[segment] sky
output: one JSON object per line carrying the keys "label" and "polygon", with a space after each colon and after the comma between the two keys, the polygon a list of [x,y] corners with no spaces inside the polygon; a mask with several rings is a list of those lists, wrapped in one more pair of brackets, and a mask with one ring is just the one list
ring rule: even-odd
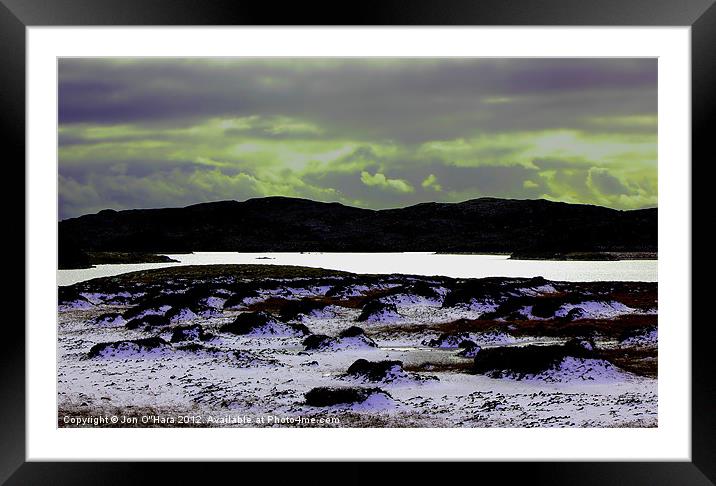
{"label": "sky", "polygon": [[218,59],[59,59],[59,218],[64,219],[105,209],[176,207],[202,202],[282,195],[376,209],[402,207],[422,202],[456,202],[481,197],[544,199],[630,209],[657,206],[657,59],[504,59],[418,58],[330,59],[326,58]]}

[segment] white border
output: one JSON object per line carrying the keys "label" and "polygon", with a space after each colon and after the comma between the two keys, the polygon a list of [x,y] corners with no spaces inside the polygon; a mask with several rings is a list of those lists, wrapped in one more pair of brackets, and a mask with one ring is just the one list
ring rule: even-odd
{"label": "white border", "polygon": [[[469,459],[492,460],[690,460],[690,229],[690,28],[500,28],[153,28],[95,28],[33,27],[27,29],[28,50],[27,201],[27,460],[152,460],[175,459],[220,460],[243,459]],[[659,57],[659,335],[659,427],[655,429],[402,429],[60,429],[56,427],[56,316],[55,257],[57,193],[56,58],[67,56],[345,56],[622,57]]]}

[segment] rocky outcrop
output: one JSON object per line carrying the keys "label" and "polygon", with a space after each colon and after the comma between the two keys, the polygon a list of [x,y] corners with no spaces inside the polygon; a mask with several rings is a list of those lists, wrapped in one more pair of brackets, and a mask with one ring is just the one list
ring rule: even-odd
{"label": "rocky outcrop", "polygon": [[302,299],[300,300],[287,301],[280,311],[279,316],[282,321],[288,321],[295,320],[321,310],[328,306],[328,302],[309,299]]}
{"label": "rocky outcrop", "polygon": [[620,346],[625,347],[656,347],[658,343],[658,330],[656,325],[640,328],[627,330],[622,333],[619,339]]}
{"label": "rocky outcrop", "polygon": [[511,295],[520,295],[519,289],[524,288],[531,288],[538,287],[547,283],[545,279],[541,277],[516,279],[510,278],[492,277],[488,278],[462,280],[455,283],[449,290],[443,302],[443,307],[449,308],[464,305],[469,305],[475,302],[483,303],[499,303],[505,300],[505,298]]}
{"label": "rocky outcrop", "polygon": [[370,337],[366,335],[364,330],[357,326],[352,326],[339,333],[338,337],[333,337],[325,335],[311,335],[302,342],[307,351],[315,350],[319,351],[334,350],[348,348],[374,347],[378,346]]}
{"label": "rocky outcrop", "polygon": [[476,354],[481,351],[481,347],[477,345],[474,341],[468,340],[464,340],[457,346],[462,350],[458,352],[458,356],[469,358],[475,358]]}
{"label": "rocky outcrop", "polygon": [[307,351],[319,351],[331,349],[338,341],[336,338],[325,335],[318,334],[314,334],[307,337],[302,343]]}
{"label": "rocky outcrop", "polygon": [[346,346],[353,347],[376,347],[377,345],[374,340],[367,335],[363,329],[357,326],[352,326],[339,333],[338,338],[340,343]]}
{"label": "rocky outcrop", "polygon": [[149,328],[167,326],[171,324],[171,322],[167,317],[163,315],[153,314],[149,314],[129,320],[125,326],[129,329]]}
{"label": "rocky outcrop", "polygon": [[519,347],[502,347],[482,349],[475,357],[473,371],[479,374],[485,374],[494,378],[499,378],[507,376],[522,378],[528,375],[536,375],[557,367],[564,359],[569,357],[582,359],[595,358],[594,347],[590,349],[590,343],[586,340],[572,340],[563,345],[549,345],[543,346],[531,345]]}
{"label": "rocky outcrop", "polygon": [[383,399],[392,399],[391,395],[380,388],[348,387],[315,387],[305,394],[306,404],[310,406],[321,407],[343,405],[362,404],[374,398]]}
{"label": "rocky outcrop", "polygon": [[58,287],[58,306],[62,309],[84,309],[91,308],[95,305],[82,295],[79,289],[73,286]]}
{"label": "rocky outcrop", "polygon": [[98,316],[92,320],[92,323],[98,326],[106,326],[110,327],[117,326],[123,326],[126,322],[120,313],[112,312],[104,313]]}
{"label": "rocky outcrop", "polygon": [[382,360],[384,361],[373,362],[363,359],[358,359],[349,367],[346,373],[349,376],[375,382],[384,382],[389,383],[397,380],[409,378],[403,369],[403,363],[400,361]]}
{"label": "rocky outcrop", "polygon": [[223,309],[237,309],[245,306],[246,299],[259,297],[259,292],[256,284],[246,283],[235,284],[231,289],[232,293],[226,300],[223,305]]}
{"label": "rocky outcrop", "polygon": [[260,311],[256,312],[247,312],[239,314],[233,322],[223,325],[219,331],[240,335],[269,335],[292,336],[306,336],[311,334],[309,329],[303,324],[294,324],[281,322],[272,314],[267,312]]}
{"label": "rocky outcrop", "polygon": [[130,357],[145,354],[159,354],[173,350],[171,345],[164,340],[158,337],[152,337],[143,339],[118,341],[114,342],[100,343],[93,346],[89,351],[87,355],[88,358],[107,357]]}
{"label": "rocky outcrop", "polygon": [[470,340],[470,334],[465,332],[459,333],[444,333],[436,338],[424,340],[422,344],[426,346],[438,348],[456,348],[460,347],[460,344],[467,340]]}
{"label": "rocky outcrop", "polygon": [[361,313],[357,319],[360,322],[379,322],[392,321],[401,318],[397,311],[395,304],[382,302],[376,299],[368,302],[363,308]]}
{"label": "rocky outcrop", "polygon": [[170,342],[174,343],[188,341],[205,341],[211,338],[211,336],[205,332],[202,326],[198,324],[189,325],[174,327]]}

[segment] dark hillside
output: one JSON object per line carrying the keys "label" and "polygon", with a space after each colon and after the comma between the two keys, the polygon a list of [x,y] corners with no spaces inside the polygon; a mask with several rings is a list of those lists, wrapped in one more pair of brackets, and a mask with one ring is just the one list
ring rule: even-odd
{"label": "dark hillside", "polygon": [[183,208],[127,210],[123,211],[104,210],[97,213],[59,222],[60,241],[85,251],[150,252],[222,251],[264,252],[277,251],[367,251],[510,252],[539,252],[657,251],[657,209],[622,211],[596,206],[560,203],[543,200],[512,200],[485,198],[456,203],[426,203],[405,208],[375,211],[350,207],[337,203],[325,203],[282,197],[267,197],[240,202],[228,201],[199,204]]}

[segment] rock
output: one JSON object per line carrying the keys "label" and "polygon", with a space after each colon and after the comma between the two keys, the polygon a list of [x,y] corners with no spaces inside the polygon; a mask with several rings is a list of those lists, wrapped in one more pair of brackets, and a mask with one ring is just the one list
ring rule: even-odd
{"label": "rock", "polygon": [[506,376],[514,376],[518,379],[527,375],[535,375],[556,367],[567,357],[582,358],[594,358],[594,352],[576,344],[570,342],[569,345],[552,345],[542,346],[532,345],[517,347],[503,347],[482,349],[475,357],[473,371],[480,374],[486,374],[494,378],[500,378]]}
{"label": "rock", "polygon": [[125,318],[129,319],[150,314],[161,314],[166,315],[171,321],[189,320],[194,319],[199,316],[206,316],[218,313],[217,310],[204,303],[216,292],[211,288],[204,285],[200,285],[197,287],[191,288],[183,292],[156,295],[146,298],[138,305],[128,310],[123,314]]}
{"label": "rock", "polygon": [[453,334],[449,333],[443,333],[437,339],[424,340],[422,344],[430,347],[445,348],[457,348],[461,342],[469,340],[470,336],[468,333],[462,332]]}
{"label": "rock", "polygon": [[481,347],[480,346],[476,346],[473,348],[468,348],[464,349],[459,352],[458,353],[459,356],[467,358],[475,358],[480,351],[481,351]]}
{"label": "rock", "polygon": [[391,399],[391,395],[379,388],[349,387],[315,387],[305,394],[306,404],[310,406],[322,407],[329,406],[346,404],[346,405],[363,403],[370,398],[376,396]]}
{"label": "rock", "polygon": [[440,295],[433,286],[423,281],[416,281],[404,287],[405,293],[418,296],[423,297],[427,299],[439,299]]}
{"label": "rock", "polygon": [[233,353],[225,351],[215,347],[210,346],[206,346],[197,342],[185,342],[175,346],[175,350],[179,352],[192,353],[190,354],[205,357],[228,357],[233,356]]}
{"label": "rock", "polygon": [[529,279],[511,279],[499,277],[489,277],[480,279],[470,279],[458,282],[450,289],[443,302],[443,307],[454,307],[460,305],[470,305],[473,301],[486,302],[496,302],[504,300],[504,298],[515,293],[519,289],[525,287],[533,287],[545,284],[547,281],[541,277],[537,277]]}
{"label": "rock", "polygon": [[137,329],[143,326],[148,328],[155,327],[166,326],[171,324],[170,320],[166,316],[162,315],[153,314],[149,314],[144,316],[135,318],[127,322],[126,327],[129,329]]}
{"label": "rock", "polygon": [[74,286],[62,286],[58,288],[58,305],[64,308],[85,309],[92,308],[94,305],[88,299],[81,295],[78,289]]}
{"label": "rock", "polygon": [[220,331],[240,335],[248,334],[257,329],[259,329],[277,322],[274,316],[267,312],[260,311],[258,312],[245,312],[238,315],[233,322],[221,326]]}
{"label": "rock", "polygon": [[133,297],[129,294],[112,294],[114,295],[109,295],[104,299],[103,303],[109,305],[120,305],[124,306],[129,305],[133,303]]}
{"label": "rock", "polygon": [[135,306],[125,311],[122,315],[127,321],[137,318],[141,318],[150,315],[163,315],[172,308],[167,304],[155,304],[153,303],[149,305],[142,304]]}
{"label": "rock", "polygon": [[93,324],[100,326],[123,326],[126,322],[122,315],[118,313],[114,312],[105,313],[98,316],[92,320]]}
{"label": "rock", "polygon": [[131,357],[129,356],[145,353],[152,353],[164,351],[169,351],[172,349],[171,345],[164,340],[158,337],[152,337],[150,338],[131,340],[126,340],[114,342],[100,343],[93,346],[88,353],[88,358],[103,357]]}
{"label": "rock", "polygon": [[[216,348],[208,348],[198,343],[192,342],[190,343],[183,344],[176,346],[176,350],[194,353],[205,352],[222,352]],[[172,342],[180,342],[178,341],[174,341],[174,336],[172,336]]]}
{"label": "rock", "polygon": [[196,319],[197,317],[197,312],[189,307],[176,307],[172,308],[165,313],[165,315],[169,320],[173,322],[178,321]]}
{"label": "rock", "polygon": [[357,326],[352,326],[340,332],[338,338],[340,345],[347,347],[377,347],[377,345],[373,339],[366,335],[364,330]]}
{"label": "rock", "polygon": [[566,302],[570,301],[564,297],[542,296],[544,297],[536,297],[529,299],[532,301],[531,310],[531,314],[536,317],[546,319],[553,318],[555,314],[562,306]]}
{"label": "rock", "polygon": [[631,346],[636,347],[655,347],[658,343],[658,328],[654,324],[649,326],[626,330],[621,333],[619,340],[620,346],[627,347]]}
{"label": "rock", "polygon": [[580,307],[576,307],[574,308],[573,308],[565,315],[564,320],[569,321],[573,321],[584,318],[588,314],[586,314],[585,310]]}
{"label": "rock", "polygon": [[379,300],[370,300],[363,308],[361,313],[357,319],[360,322],[366,321],[371,322],[377,322],[396,319],[400,317],[398,313],[395,304],[382,302]]}
{"label": "rock", "polygon": [[462,349],[458,354],[459,356],[467,358],[474,358],[477,354],[477,353],[481,351],[481,347],[474,342],[470,340],[464,340],[457,346]]}
{"label": "rock", "polygon": [[223,305],[223,309],[234,309],[239,308],[244,306],[245,299],[259,297],[257,289],[249,284],[244,284],[243,286],[239,286],[235,288],[235,292],[227,298]]}
{"label": "rock", "polygon": [[340,332],[339,335],[340,338],[353,337],[362,336],[360,335],[365,335],[365,331],[361,328],[357,326],[352,326]]}
{"label": "rock", "polygon": [[548,319],[560,316],[563,311],[563,307],[567,304],[572,305],[579,300],[579,296],[567,294],[551,295],[537,295],[525,294],[525,289],[519,288],[514,290],[514,292],[505,294],[502,299],[492,301],[500,303],[494,310],[486,312],[481,315],[481,319],[494,320],[498,319],[509,320]]}
{"label": "rock", "polygon": [[435,305],[442,301],[442,295],[429,283],[421,281],[415,281],[415,282],[403,284],[388,290],[388,295],[380,298],[380,302],[392,303],[399,307],[418,304],[422,304]]}
{"label": "rock", "polygon": [[280,322],[270,313],[262,311],[256,312],[246,312],[239,314],[233,322],[223,325],[219,331],[240,335],[276,335],[299,336],[305,336],[310,334],[310,330],[304,325],[300,324],[289,324]]}
{"label": "rock", "polygon": [[337,285],[333,285],[325,294],[326,297],[337,297],[341,296],[343,292],[347,289],[347,284],[339,284]]}
{"label": "rock", "polygon": [[372,339],[365,334],[364,330],[356,326],[352,326],[343,331],[336,337],[332,337],[325,335],[311,335],[303,341],[306,350],[317,350],[321,351],[345,348],[376,347],[377,345]]}
{"label": "rock", "polygon": [[209,337],[204,331],[203,327],[198,324],[194,325],[179,326],[174,328],[170,341],[170,342],[174,343],[186,341],[206,341]]}
{"label": "rock", "polygon": [[306,350],[323,350],[331,348],[335,344],[337,343],[337,339],[326,335],[320,335],[314,334],[307,337],[303,342],[303,344]]}
{"label": "rock", "polygon": [[568,351],[572,351],[578,354],[584,351],[591,352],[597,349],[593,340],[588,338],[573,338],[569,340],[563,345]]}
{"label": "rock", "polygon": [[223,309],[225,301],[228,300],[224,297],[219,295],[215,295],[211,295],[203,298],[199,300],[199,304],[202,308],[206,308],[219,311],[217,310]]}
{"label": "rock", "polygon": [[284,307],[280,310],[280,319],[283,321],[288,321],[297,319],[305,315],[309,315],[316,311],[322,310],[330,304],[327,302],[319,301],[311,299],[302,299],[298,301],[288,301]]}
{"label": "rock", "polygon": [[387,360],[375,362],[368,361],[364,359],[358,359],[347,369],[347,375],[375,382],[391,382],[398,379],[407,378],[407,374],[403,370],[403,363],[400,361],[395,361]]}
{"label": "rock", "polygon": [[307,336],[313,334],[310,330],[306,325],[302,324],[289,324],[290,328],[294,331],[296,335],[301,336]]}

